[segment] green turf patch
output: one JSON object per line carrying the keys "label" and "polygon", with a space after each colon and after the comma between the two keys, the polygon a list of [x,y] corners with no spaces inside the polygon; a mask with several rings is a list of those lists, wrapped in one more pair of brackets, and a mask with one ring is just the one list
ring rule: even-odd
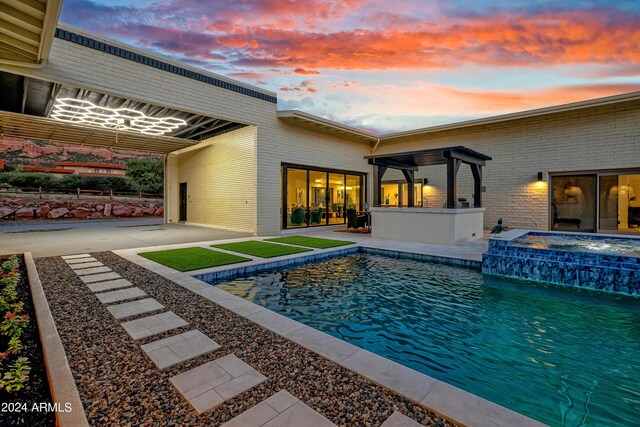
{"label": "green turf patch", "polygon": [[266,240],[276,242],[294,245],[309,247],[320,249],[324,249],[341,246],[348,245],[356,243],[354,242],[310,237],[300,236],[289,236],[287,237],[282,237],[266,239]]}
{"label": "green turf patch", "polygon": [[192,248],[187,248],[159,251],[153,252],[139,253],[138,255],[161,264],[182,272],[237,263],[251,260],[251,259],[198,247]]}
{"label": "green turf patch", "polygon": [[257,257],[268,258],[299,253],[310,251],[309,249],[282,245],[260,241],[244,241],[246,242],[228,243],[227,244],[211,245],[214,247]]}

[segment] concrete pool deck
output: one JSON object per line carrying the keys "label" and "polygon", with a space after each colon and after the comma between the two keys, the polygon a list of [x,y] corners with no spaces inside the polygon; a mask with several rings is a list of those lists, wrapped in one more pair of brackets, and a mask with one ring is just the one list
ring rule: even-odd
{"label": "concrete pool deck", "polygon": [[154,219],[95,222],[66,222],[38,224],[36,220],[27,224],[11,225],[0,224],[0,254],[31,252],[34,258],[38,258],[83,253],[88,253],[146,246],[193,242],[205,240],[216,240],[250,236],[251,234],[217,228],[202,227],[180,224],[163,224]]}
{"label": "concrete pool deck", "polygon": [[[286,263],[301,257],[300,254],[267,259],[254,257],[248,262],[182,273],[139,256],[141,252],[199,246],[207,247],[214,242],[205,242],[112,251],[117,255],[166,278],[200,296],[227,309],[324,357],[457,423],[470,426],[539,426],[543,424],[496,404],[339,339],[222,290],[193,277],[201,274],[231,271],[248,266],[258,267],[262,264]],[[356,244],[328,249],[316,249],[302,256],[330,255],[362,247],[461,260],[478,263],[486,248],[486,240],[470,244],[446,247],[431,245],[371,239],[369,235],[338,233],[330,231],[314,231],[303,235],[339,240],[352,241]],[[243,239],[232,239],[227,241],[262,240],[263,236]]]}

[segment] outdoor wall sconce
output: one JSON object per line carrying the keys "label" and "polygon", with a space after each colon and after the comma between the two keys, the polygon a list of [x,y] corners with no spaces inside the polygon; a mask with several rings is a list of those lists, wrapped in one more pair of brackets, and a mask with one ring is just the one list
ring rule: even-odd
{"label": "outdoor wall sconce", "polygon": [[539,182],[543,181],[543,172],[537,172],[537,181]]}

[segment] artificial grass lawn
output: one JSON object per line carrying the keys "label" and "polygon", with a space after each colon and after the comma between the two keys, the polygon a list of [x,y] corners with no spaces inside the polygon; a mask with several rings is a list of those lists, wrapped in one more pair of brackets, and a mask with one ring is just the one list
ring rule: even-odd
{"label": "artificial grass lawn", "polygon": [[355,242],[328,239],[308,237],[302,236],[289,236],[287,237],[282,237],[266,239],[266,240],[276,242],[288,244],[295,245],[310,247],[320,249],[324,249],[341,246],[347,245],[355,243]]}
{"label": "artificial grass lawn", "polygon": [[211,245],[214,247],[240,253],[264,258],[268,258],[299,253],[310,251],[310,249],[288,246],[273,243],[269,243],[262,241],[244,241],[246,242],[228,243],[227,244]]}
{"label": "artificial grass lawn", "polygon": [[153,252],[139,253],[138,255],[161,264],[182,272],[186,271],[232,264],[251,260],[250,259],[203,248],[197,247],[192,248],[187,248],[159,251]]}

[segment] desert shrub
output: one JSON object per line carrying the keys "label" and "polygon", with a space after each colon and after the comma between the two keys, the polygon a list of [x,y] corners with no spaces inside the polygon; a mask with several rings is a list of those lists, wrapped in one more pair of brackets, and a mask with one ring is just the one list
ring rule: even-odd
{"label": "desert shrub", "polygon": [[127,170],[126,174],[138,191],[150,194],[160,194],[163,192],[164,178],[164,165],[162,160],[130,160],[127,164]]}
{"label": "desert shrub", "polygon": [[112,191],[120,193],[132,193],[137,191],[136,186],[126,177],[117,177],[78,175],[72,174],[74,175],[66,175],[61,178],[59,182],[60,188],[66,190],[74,190],[78,188],[87,190]]}
{"label": "desert shrub", "polygon": [[40,187],[45,190],[53,189],[58,187],[58,179],[51,174],[45,173],[15,172],[4,172],[0,174],[0,184],[7,184],[12,187],[36,189]]}

